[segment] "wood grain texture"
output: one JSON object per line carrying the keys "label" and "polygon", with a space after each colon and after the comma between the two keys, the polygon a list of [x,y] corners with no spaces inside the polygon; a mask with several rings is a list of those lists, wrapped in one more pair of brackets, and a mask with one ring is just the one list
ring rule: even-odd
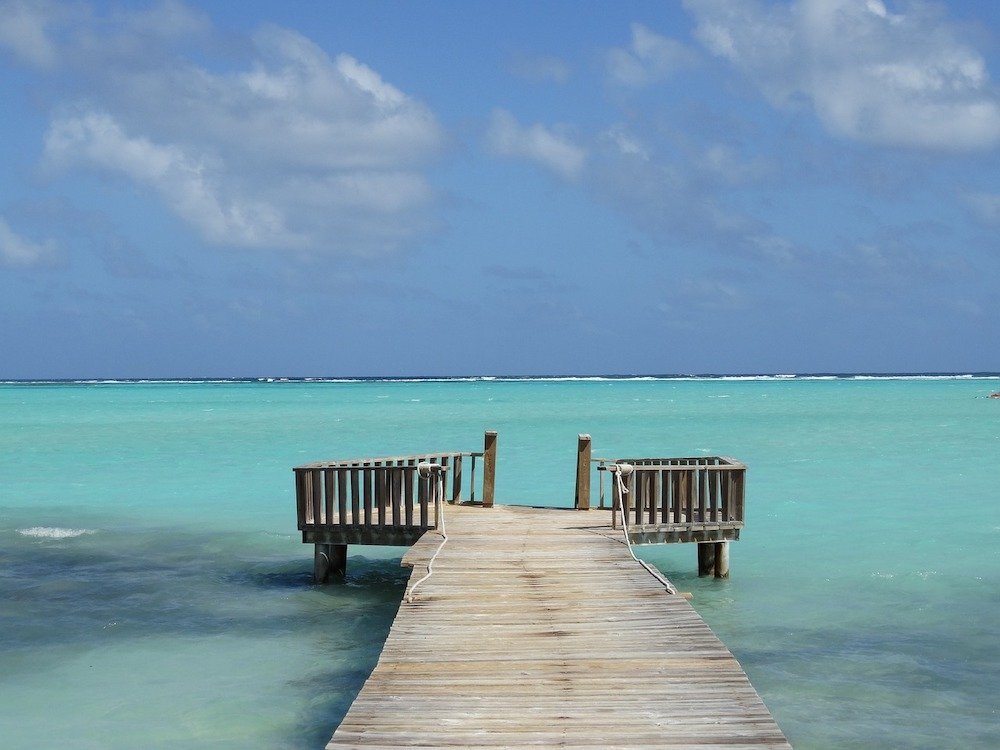
{"label": "wood grain texture", "polygon": [[[448,505],[444,508],[448,541],[434,561],[432,574],[401,605],[376,667],[328,744],[328,748],[508,747],[513,748],[786,748],[790,746],[736,660],[683,597],[671,595],[631,558],[607,511],[579,511],[502,506],[491,508]],[[426,571],[427,562],[439,547],[441,535],[429,532],[406,553],[403,563],[415,569],[406,593]]]}

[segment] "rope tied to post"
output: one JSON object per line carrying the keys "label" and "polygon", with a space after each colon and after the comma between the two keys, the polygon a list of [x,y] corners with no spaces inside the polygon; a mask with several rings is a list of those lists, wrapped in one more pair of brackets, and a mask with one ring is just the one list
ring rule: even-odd
{"label": "rope tied to post", "polygon": [[632,464],[622,462],[609,465],[608,470],[615,476],[619,497],[618,509],[620,514],[625,542],[632,559],[637,562],[664,586],[668,593],[676,595],[677,591],[674,587],[661,573],[644,561],[640,559],[635,555],[629,535],[628,522],[628,514],[625,508],[625,495],[629,493],[624,477],[633,475],[635,468]]}
{"label": "rope tied to post", "polygon": [[436,481],[432,486],[432,492],[434,500],[437,520],[439,528],[438,530],[442,537],[441,542],[427,564],[427,571],[425,575],[411,586],[405,598],[406,603],[412,603],[414,593],[418,586],[431,577],[433,570],[432,566],[434,561],[448,540],[445,525],[445,520],[442,499],[444,495],[444,472],[439,464],[427,462],[421,462],[416,465],[420,479],[427,479],[436,474]]}

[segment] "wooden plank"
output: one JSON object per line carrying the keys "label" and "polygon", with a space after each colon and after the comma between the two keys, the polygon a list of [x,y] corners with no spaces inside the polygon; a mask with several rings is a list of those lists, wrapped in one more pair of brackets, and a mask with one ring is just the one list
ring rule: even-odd
{"label": "wooden plank", "polygon": [[[503,506],[488,511],[470,506],[446,505],[449,543],[441,548],[439,533],[426,532],[403,559],[414,570],[406,592],[376,667],[326,747],[399,750],[413,747],[608,748],[790,748],[737,661],[683,597],[669,595],[660,583],[631,559],[618,531],[610,529],[610,512],[592,509],[589,513]],[[413,590],[436,551],[433,574]],[[429,496],[428,480],[418,480],[421,497]]]}

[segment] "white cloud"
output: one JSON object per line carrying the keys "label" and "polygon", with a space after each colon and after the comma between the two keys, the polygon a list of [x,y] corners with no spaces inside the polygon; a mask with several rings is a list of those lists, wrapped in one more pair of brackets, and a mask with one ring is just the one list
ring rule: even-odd
{"label": "white cloud", "polygon": [[179,216],[197,228],[212,243],[242,246],[269,246],[300,247],[306,244],[306,238],[289,231],[279,207],[260,200],[242,198],[222,185],[221,165],[208,158],[191,155],[179,146],[156,144],[146,138],[129,136],[113,118],[106,114],[94,112],[54,121],[45,138],[45,159],[49,165],[65,168],[81,165],[119,174],[138,184],[152,187]]}
{"label": "white cloud", "polygon": [[695,52],[685,44],[657,34],[640,24],[634,22],[631,26],[632,38],[629,49],[615,48],[607,52],[606,63],[608,73],[612,80],[621,85],[631,88],[641,88],[666,79],[683,69],[694,65],[697,58]]}
{"label": "white cloud", "polygon": [[495,154],[507,157],[522,158],[536,163],[566,180],[574,180],[582,173],[587,157],[586,150],[575,143],[566,135],[555,132],[539,124],[523,127],[510,112],[500,109],[493,111],[486,138],[488,146]]}
{"label": "white cloud", "polygon": [[[53,51],[78,98],[61,104],[45,138],[45,164],[57,170],[88,170],[113,174],[144,187],[209,242],[222,245],[370,254],[392,251],[433,227],[434,193],[423,171],[444,150],[445,134],[433,113],[356,58],[343,54],[332,57],[302,34],[272,25],[259,29],[245,49],[250,55],[245,65],[213,67],[213,37],[207,16],[178,2],[164,2],[145,11],[125,11],[103,18],[91,18],[50,37],[62,40]],[[179,51],[195,43],[204,63],[194,64]]]}
{"label": "white cloud", "polygon": [[56,251],[56,246],[54,240],[47,240],[40,243],[29,240],[15,233],[10,227],[4,218],[0,216],[0,264],[10,267],[17,267],[24,268],[33,266],[44,265],[52,260]]}
{"label": "white cloud", "polygon": [[644,160],[650,159],[650,152],[646,145],[637,137],[622,123],[616,123],[603,132],[602,139],[607,143],[612,144],[623,157],[634,157]]}
{"label": "white cloud", "polygon": [[957,27],[949,23],[933,4],[907,4],[905,13],[891,14],[880,0],[799,0],[791,4],[766,5],[750,0],[738,3],[727,0],[686,0],[686,6],[698,20],[696,35],[710,52],[733,63],[749,76],[774,105],[786,107],[807,101],[825,127],[834,135],[878,144],[916,148],[966,150],[987,149],[1000,145],[1000,102],[990,81],[982,55],[962,39]]}
{"label": "white cloud", "polygon": [[116,58],[148,66],[159,60],[166,46],[173,41],[185,41],[208,34],[212,27],[207,15],[176,0],[165,0],[141,9],[127,7],[111,10],[106,18],[99,19],[88,4],[81,2],[61,2],[57,0],[1,0],[0,5],[0,48],[6,48],[23,63],[39,69],[76,68]]}
{"label": "white cloud", "polygon": [[56,64],[58,56],[56,47],[50,37],[49,29],[54,24],[59,22],[69,9],[49,2],[32,2],[28,0],[6,0],[0,7],[0,48],[5,48],[22,62],[36,68],[51,68]]}

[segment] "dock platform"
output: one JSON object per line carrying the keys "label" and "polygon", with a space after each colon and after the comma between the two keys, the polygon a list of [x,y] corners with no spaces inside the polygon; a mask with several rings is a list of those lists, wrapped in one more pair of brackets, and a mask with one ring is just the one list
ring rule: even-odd
{"label": "dock platform", "polygon": [[[428,748],[432,747],[545,748],[787,748],[791,747],[735,658],[684,598],[673,593],[633,559],[608,510],[578,511],[505,505],[490,508],[445,504],[437,530],[427,531],[402,559],[413,568],[409,585],[376,666],[326,748]],[[434,554],[432,576],[421,581]]]}

